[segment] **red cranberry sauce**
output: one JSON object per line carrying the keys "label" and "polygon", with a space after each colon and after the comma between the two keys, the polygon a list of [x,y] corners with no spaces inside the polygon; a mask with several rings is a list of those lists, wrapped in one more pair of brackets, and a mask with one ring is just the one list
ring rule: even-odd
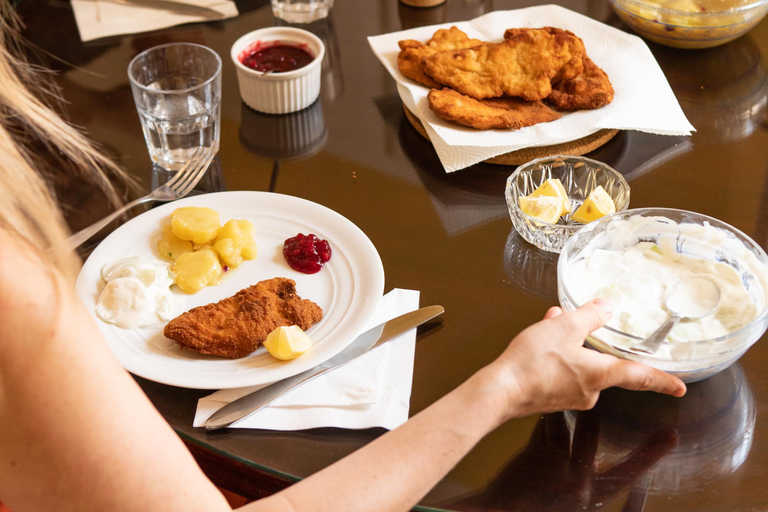
{"label": "red cranberry sauce", "polygon": [[324,263],[330,260],[331,256],[331,249],[327,240],[323,240],[312,234],[305,235],[299,232],[295,237],[289,238],[284,242],[283,254],[290,267],[295,270],[308,274],[312,274],[318,272],[322,267]]}
{"label": "red cranberry sauce", "polygon": [[269,71],[278,73],[296,70],[305,66],[315,59],[307,49],[308,44],[284,44],[279,41],[272,41],[266,42],[256,41],[244,49],[238,57],[241,63],[251,69],[261,72]]}

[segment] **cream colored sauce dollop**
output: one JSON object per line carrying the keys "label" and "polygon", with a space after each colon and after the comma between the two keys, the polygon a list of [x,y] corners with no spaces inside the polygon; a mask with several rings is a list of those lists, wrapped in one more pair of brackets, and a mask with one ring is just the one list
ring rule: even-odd
{"label": "cream colored sauce dollop", "polygon": [[167,265],[157,260],[140,257],[128,257],[104,266],[102,270],[102,279],[107,283],[98,299],[95,310],[97,315],[101,320],[125,329],[131,329],[150,326],[172,319],[177,311],[176,298],[169,288],[173,283]]}

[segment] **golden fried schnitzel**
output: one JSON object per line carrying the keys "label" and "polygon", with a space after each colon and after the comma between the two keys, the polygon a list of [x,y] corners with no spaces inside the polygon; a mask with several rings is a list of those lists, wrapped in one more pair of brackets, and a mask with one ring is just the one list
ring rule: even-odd
{"label": "golden fried schnitzel", "polygon": [[572,111],[586,109],[596,109],[611,103],[614,97],[614,90],[606,73],[585,55],[583,59],[584,68],[582,73],[574,79],[562,81],[553,85],[552,92],[548,98],[548,102],[556,108],[560,110]]}
{"label": "golden fried schnitzel", "polygon": [[[554,27],[544,27],[540,29],[522,28],[513,28],[505,30],[504,39],[513,39],[522,36],[527,38],[526,34],[532,31],[542,30],[554,37],[563,40],[567,40],[578,47],[577,54],[579,51],[582,57],[586,56],[586,52],[583,40],[570,31]],[[581,69],[576,61],[573,65],[567,65],[562,68],[560,72],[552,78],[551,83],[556,83],[562,80],[573,78],[579,74],[575,69]]]}
{"label": "golden fried schnitzel", "polygon": [[552,80],[567,80],[577,77],[583,70],[582,60],[584,47],[580,39],[566,31],[548,27],[543,29],[514,29],[507,31],[510,36],[500,43],[487,43],[467,49],[441,51],[421,59],[425,72],[437,82],[476,99],[483,99],[504,96],[517,96],[530,101],[542,100],[551,94]]}
{"label": "golden fried schnitzel", "polygon": [[562,116],[547,106],[541,101],[530,102],[517,98],[508,97],[482,100],[476,100],[448,88],[440,90],[433,89],[429,92],[428,97],[430,108],[440,117],[462,125],[477,129],[517,129],[539,123],[553,121]]}
{"label": "golden fried schnitzel", "polygon": [[401,50],[398,56],[398,68],[403,75],[431,88],[438,88],[441,86],[424,73],[421,62],[422,57],[428,56],[440,51],[473,47],[484,43],[477,39],[471,39],[462,31],[453,25],[450,29],[440,29],[436,31],[431,39],[425,43],[414,40],[402,40],[398,43]]}
{"label": "golden fried schnitzel", "polygon": [[170,321],[164,328],[164,335],[183,346],[207,355],[235,358],[246,356],[255,350],[266,338],[269,333],[280,326],[298,325],[301,329],[306,330],[321,319],[323,315],[322,309],[316,304],[297,295],[294,281],[286,278],[274,278],[260,282],[216,303],[194,308]]}

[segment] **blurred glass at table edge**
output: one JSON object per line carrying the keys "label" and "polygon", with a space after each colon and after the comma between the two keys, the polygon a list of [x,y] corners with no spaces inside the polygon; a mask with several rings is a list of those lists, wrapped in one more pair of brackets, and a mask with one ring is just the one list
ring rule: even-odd
{"label": "blurred glass at table edge", "polygon": [[271,0],[273,15],[289,23],[306,24],[326,18],[333,6],[333,0]]}
{"label": "blurred glass at table edge", "polygon": [[180,170],[198,146],[212,147],[214,153],[218,151],[220,136],[221,71],[222,65],[220,57],[211,48],[191,43],[173,43],[150,48],[133,58],[128,67],[128,76],[150,156],[153,162],[169,171]]}

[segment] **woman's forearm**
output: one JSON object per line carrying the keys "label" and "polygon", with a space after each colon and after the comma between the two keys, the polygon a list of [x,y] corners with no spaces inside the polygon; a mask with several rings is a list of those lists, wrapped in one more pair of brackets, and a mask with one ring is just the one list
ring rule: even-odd
{"label": "woman's forearm", "polygon": [[617,386],[638,390],[650,390],[682,397],[686,386],[677,378],[658,370],[587,349],[582,345],[586,335],[603,325],[611,313],[605,302],[595,301],[565,314],[558,307],[549,310],[544,320],[526,329],[517,336],[499,358],[472,376],[469,380],[397,429],[384,435],[346,458],[280,493],[252,505],[251,511],[356,511],[376,512],[409,510],[484,436],[507,419],[538,413],[570,409],[588,409],[594,405],[602,389]]}
{"label": "woman's forearm", "polygon": [[501,420],[508,412],[508,395],[495,391],[494,374],[486,368],[476,374],[455,390],[409,420],[406,424],[384,435],[347,457],[271,498],[252,504],[247,510],[354,511],[378,512],[410,510],[482,437],[498,426]]}

